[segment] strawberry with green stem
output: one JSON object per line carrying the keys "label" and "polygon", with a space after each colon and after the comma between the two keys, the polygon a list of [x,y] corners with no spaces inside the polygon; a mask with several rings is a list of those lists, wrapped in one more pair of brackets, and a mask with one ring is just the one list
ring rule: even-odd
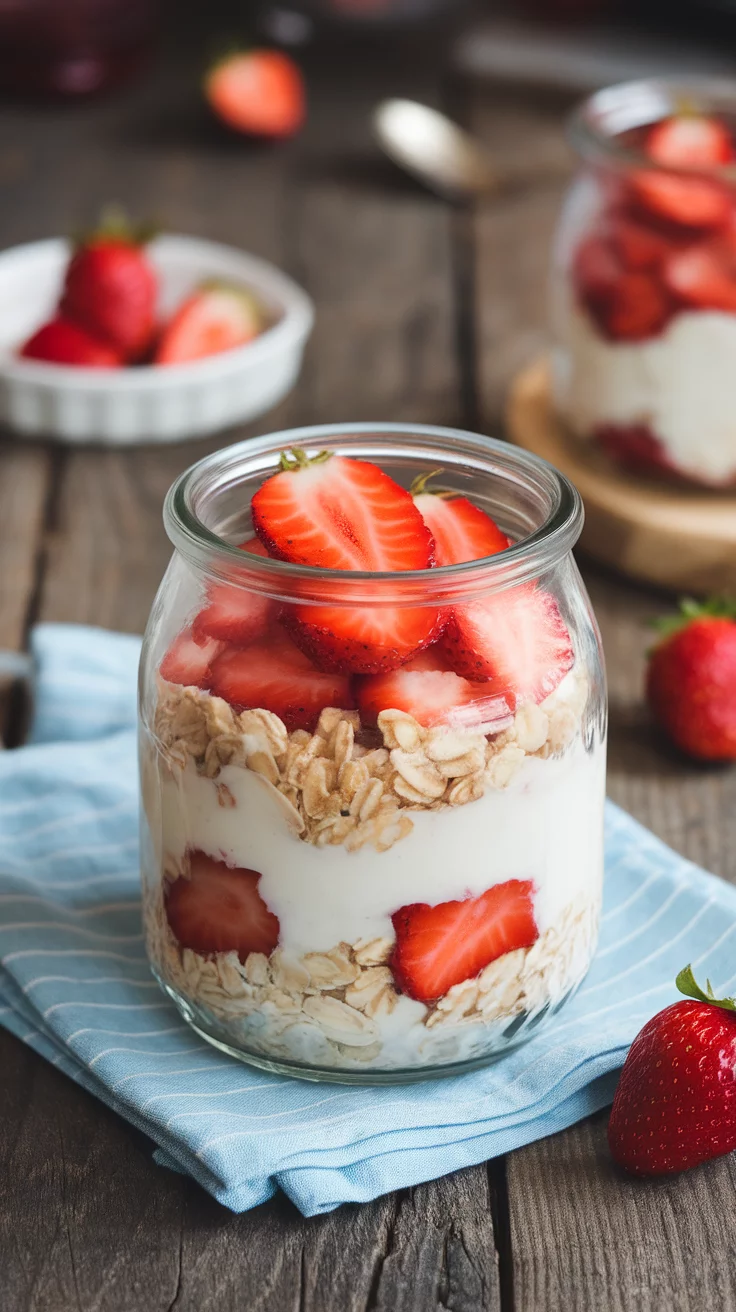
{"label": "strawberry with green stem", "polygon": [[677,987],[688,999],[678,1001],[654,1016],[637,1035],[628,1053],[615,1096],[608,1131],[609,1144],[615,1161],[630,1173],[643,1176],[676,1173],[736,1149],[736,1000],[716,997],[709,980],[703,992],[688,965],[677,977]]}
{"label": "strawberry with green stem", "polygon": [[654,718],[672,741],[687,754],[704,761],[736,761],[736,601],[726,598],[714,598],[704,603],[688,600],[681,602],[679,614],[657,622],[660,640],[650,653],[646,679],[646,693]]}
{"label": "strawberry with green stem", "polygon": [[105,211],[97,229],[80,239],[67,269],[61,301],[61,312],[102,341],[107,343],[129,362],[139,360],[146,352],[153,338],[158,280],[154,269],[146,254],[145,246],[153,234],[150,226],[132,226],[120,209],[112,207]]}

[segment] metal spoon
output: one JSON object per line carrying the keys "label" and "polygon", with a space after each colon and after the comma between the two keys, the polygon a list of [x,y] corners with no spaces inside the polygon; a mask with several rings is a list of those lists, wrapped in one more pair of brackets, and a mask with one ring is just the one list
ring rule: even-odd
{"label": "metal spoon", "polygon": [[440,112],[415,101],[400,99],[390,99],[380,103],[373,113],[373,127],[379,145],[393,161],[440,195],[458,200],[475,198],[497,190],[502,185],[502,178],[483,146],[473,137]]}

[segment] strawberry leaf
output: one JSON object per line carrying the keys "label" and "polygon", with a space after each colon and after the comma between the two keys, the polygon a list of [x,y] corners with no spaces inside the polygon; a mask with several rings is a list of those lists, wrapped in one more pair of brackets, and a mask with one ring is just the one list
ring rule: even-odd
{"label": "strawberry leaf", "polygon": [[700,603],[692,598],[684,598],[680,600],[678,614],[657,618],[652,621],[652,626],[662,639],[668,638],[685,627],[694,620],[705,618],[724,618],[736,621],[736,599],[725,596],[714,596]]}
{"label": "strawberry leaf", "polygon": [[281,453],[279,463],[279,469],[283,472],[293,472],[318,464],[322,464],[329,460],[333,453],[328,450],[323,450],[311,457],[301,448],[291,447],[291,457],[286,450]]}
{"label": "strawberry leaf", "polygon": [[736,999],[730,998],[718,999],[715,995],[709,979],[706,983],[706,992],[697,984],[692,969],[692,965],[688,965],[676,976],[676,986],[681,993],[695,1000],[708,1003],[728,1011],[736,1012]]}
{"label": "strawberry leaf", "polygon": [[417,476],[410,485],[410,494],[414,497],[422,495],[432,495],[442,499],[450,499],[458,496],[458,493],[453,489],[438,487],[427,487],[430,480],[440,475],[444,472],[442,468],[437,469]]}

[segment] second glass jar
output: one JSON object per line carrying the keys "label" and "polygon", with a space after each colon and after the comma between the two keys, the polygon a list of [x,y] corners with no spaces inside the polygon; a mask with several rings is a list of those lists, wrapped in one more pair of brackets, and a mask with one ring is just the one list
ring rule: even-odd
{"label": "second glass jar", "polygon": [[[615,463],[640,474],[717,488],[736,485],[736,392],[731,381],[736,350],[736,92],[733,85],[707,79],[683,82],[656,81],[625,84],[600,91],[583,103],[571,121],[571,139],[583,162],[565,203],[557,235],[553,272],[554,379],[557,409],[577,437],[603,450]],[[719,155],[723,162],[675,166],[674,159],[687,160],[689,152]]]}

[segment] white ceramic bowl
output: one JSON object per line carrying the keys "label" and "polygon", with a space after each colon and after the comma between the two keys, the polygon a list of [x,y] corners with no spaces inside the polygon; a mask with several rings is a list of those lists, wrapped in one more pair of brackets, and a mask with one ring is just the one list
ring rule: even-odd
{"label": "white ceramic bowl", "polygon": [[294,282],[267,262],[217,243],[178,235],[163,235],[152,242],[148,250],[160,277],[159,310],[165,317],[204,279],[220,278],[252,290],[271,318],[273,326],[244,346],[188,364],[102,370],[56,365],[21,359],[16,354],[19,346],[52,315],[59,296],[69,255],[68,242],[58,238],[12,248],[0,254],[0,420],[20,435],[52,437],[64,442],[120,444],[173,441],[205,435],[260,416],[280,401],[294,385],[314,316],[311,300]]}

